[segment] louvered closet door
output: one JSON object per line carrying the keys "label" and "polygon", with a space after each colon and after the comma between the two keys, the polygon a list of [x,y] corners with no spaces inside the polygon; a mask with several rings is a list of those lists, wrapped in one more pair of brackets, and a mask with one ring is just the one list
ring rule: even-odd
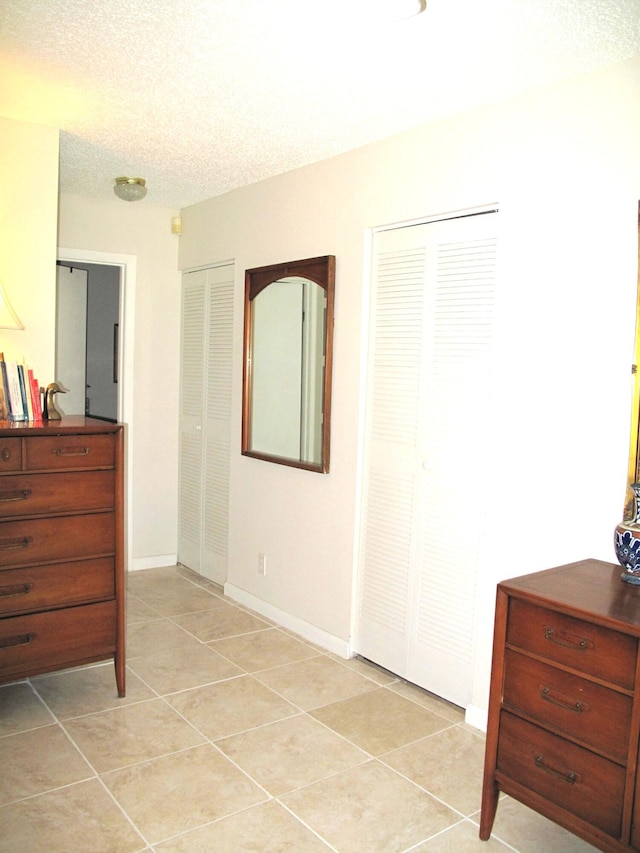
{"label": "louvered closet door", "polygon": [[486,432],[495,271],[497,213],[489,213],[381,232],[375,235],[364,496],[359,578],[359,609],[354,651],[453,702],[466,707],[471,697],[477,567],[482,528],[482,485],[486,480]]}
{"label": "louvered closet door", "polygon": [[222,585],[227,580],[228,552],[229,477],[233,338],[234,271],[232,265],[209,269],[207,298],[208,302],[207,325],[208,331],[205,370],[205,393],[204,422],[205,429],[203,504],[202,574]]}
{"label": "louvered closet door", "polygon": [[179,452],[179,501],[178,560],[197,572],[201,571],[202,511],[202,463],[203,449],[202,412],[204,377],[205,318],[207,271],[203,270],[183,275],[181,345],[180,439]]}
{"label": "louvered closet door", "polygon": [[180,415],[180,473],[178,557],[180,562],[222,585],[227,578],[229,474],[234,272],[232,264],[183,274],[182,343]]}

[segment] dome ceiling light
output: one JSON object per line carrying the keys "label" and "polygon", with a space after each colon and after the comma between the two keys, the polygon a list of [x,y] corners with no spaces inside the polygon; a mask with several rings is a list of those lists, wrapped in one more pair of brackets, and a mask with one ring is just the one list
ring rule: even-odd
{"label": "dome ceiling light", "polygon": [[114,192],[118,198],[127,201],[135,201],[143,199],[146,195],[147,191],[144,179],[136,177],[119,177],[115,179]]}

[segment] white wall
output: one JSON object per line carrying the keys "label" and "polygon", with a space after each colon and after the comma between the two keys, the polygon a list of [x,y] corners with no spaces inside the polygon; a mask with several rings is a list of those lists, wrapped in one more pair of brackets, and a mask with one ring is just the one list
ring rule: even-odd
{"label": "white wall", "polygon": [[25,327],[24,331],[0,330],[0,349],[8,359],[21,361],[25,358],[42,386],[54,380],[55,352],[55,321],[56,279],[55,261],[56,257],[57,195],[58,179],[58,130],[0,117],[0,276],[10,301]]}
{"label": "white wall", "polygon": [[[184,209],[180,256],[181,269],[234,258],[236,263],[236,308],[229,581],[235,588],[345,643],[349,641],[353,604],[354,566],[357,554],[359,431],[361,424],[361,362],[368,281],[367,236],[370,227],[498,202],[501,222],[499,292],[494,379],[493,477],[489,483],[460,483],[460,513],[473,512],[477,500],[490,508],[482,555],[473,704],[481,715],[487,703],[495,581],[587,556],[613,560],[612,531],[623,510],[628,445],[630,381],[636,299],[637,205],[640,193],[640,59],[579,78],[506,103],[434,124]],[[331,474],[322,476],[240,456],[242,313],[243,272],[246,268],[325,254],[337,255]],[[268,555],[267,577],[257,574],[259,552]]]}
{"label": "white wall", "polygon": [[177,269],[178,237],[170,233],[171,217],[177,215],[177,210],[150,205],[147,200],[137,203],[127,203],[117,199],[106,202],[63,194],[60,199],[58,245],[64,248],[123,256],[136,256],[136,267],[133,395],[133,418],[128,430],[129,451],[132,455],[132,522],[131,537],[132,569],[166,564],[175,559],[177,544],[177,482],[178,436],[177,403],[178,395],[180,322],[180,275]]}

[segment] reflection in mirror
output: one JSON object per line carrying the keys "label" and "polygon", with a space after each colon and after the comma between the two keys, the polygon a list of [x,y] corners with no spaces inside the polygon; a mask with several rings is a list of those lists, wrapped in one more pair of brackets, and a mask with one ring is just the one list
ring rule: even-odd
{"label": "reflection in mirror", "polygon": [[245,317],[242,451],[244,455],[314,471],[327,472],[329,465],[331,358],[335,261],[333,255],[290,263],[247,270],[245,281]]}

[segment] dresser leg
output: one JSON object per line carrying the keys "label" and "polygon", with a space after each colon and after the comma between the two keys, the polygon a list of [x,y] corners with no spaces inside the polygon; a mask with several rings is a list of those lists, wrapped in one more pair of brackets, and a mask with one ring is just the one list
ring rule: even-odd
{"label": "dresser leg", "polygon": [[499,794],[499,789],[497,784],[492,780],[486,780],[483,789],[481,816],[479,834],[480,840],[485,841],[489,839],[495,817]]}
{"label": "dresser leg", "polygon": [[118,695],[120,698],[124,698],[126,694],[126,669],[123,655],[116,655],[114,662],[115,668],[115,673]]}

